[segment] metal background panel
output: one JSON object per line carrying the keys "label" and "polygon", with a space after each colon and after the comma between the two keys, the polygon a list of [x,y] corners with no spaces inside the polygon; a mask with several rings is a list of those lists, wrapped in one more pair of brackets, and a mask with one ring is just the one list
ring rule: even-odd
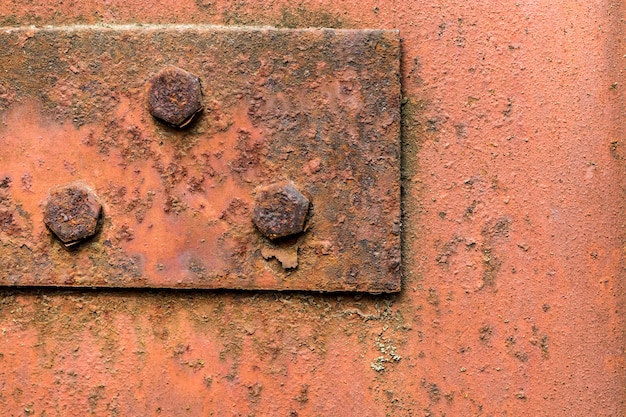
{"label": "metal background panel", "polygon": [[[403,238],[404,279],[401,293],[384,295],[216,291],[154,291],[57,289],[2,289],[0,300],[0,407],[4,415],[199,416],[587,416],[624,416],[624,167],[624,2],[485,1],[284,1],[167,0],[163,1],[46,1],[0,3],[0,23],[10,26],[109,23],[205,23],[231,25],[400,29],[402,50]],[[0,86],[0,101],[10,101],[15,93],[4,85]]]}

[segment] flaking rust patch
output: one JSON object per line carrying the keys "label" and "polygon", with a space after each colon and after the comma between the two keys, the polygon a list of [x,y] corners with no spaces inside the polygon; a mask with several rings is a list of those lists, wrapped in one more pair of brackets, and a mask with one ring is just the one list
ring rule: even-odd
{"label": "flaking rust patch", "polygon": [[[15,93],[0,104],[1,177],[28,185],[2,188],[10,205],[2,206],[3,226],[0,230],[0,285],[238,289],[391,292],[400,291],[400,44],[398,31],[362,30],[241,28],[148,25],[144,26],[89,26],[30,29],[15,28],[1,30],[0,85],[10,85]],[[45,227],[43,208],[51,189],[76,182],[88,184],[103,207],[96,234],[68,252]],[[171,73],[179,75],[188,89],[173,84],[156,90],[155,79]],[[274,198],[268,206],[261,194],[275,189]],[[16,229],[16,219],[28,219],[29,228]]]}
{"label": "flaking rust patch", "polygon": [[261,249],[261,253],[264,259],[269,260],[273,258],[279,261],[284,269],[292,269],[297,268],[298,264],[298,246],[280,247],[275,247],[263,246]]}

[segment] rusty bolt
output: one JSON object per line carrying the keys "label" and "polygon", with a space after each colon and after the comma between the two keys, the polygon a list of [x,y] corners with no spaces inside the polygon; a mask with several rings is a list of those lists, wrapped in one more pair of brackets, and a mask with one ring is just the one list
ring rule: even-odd
{"label": "rusty bolt", "polygon": [[202,92],[199,78],[195,75],[184,70],[173,66],[168,66],[162,70],[152,78],[148,82],[146,86],[147,94],[148,108],[152,116],[173,127],[182,128],[188,125],[202,109]]}
{"label": "rusty bolt", "polygon": [[256,192],[255,205],[253,212],[253,221],[262,234],[271,239],[276,239],[296,234],[303,231],[305,219],[309,208],[309,200],[290,182],[281,182],[258,188]]}
{"label": "rusty bolt", "polygon": [[54,188],[50,193],[44,205],[44,222],[54,234],[67,248],[96,235],[98,224],[102,208],[96,196],[88,187],[81,183],[74,183],[65,186]]}

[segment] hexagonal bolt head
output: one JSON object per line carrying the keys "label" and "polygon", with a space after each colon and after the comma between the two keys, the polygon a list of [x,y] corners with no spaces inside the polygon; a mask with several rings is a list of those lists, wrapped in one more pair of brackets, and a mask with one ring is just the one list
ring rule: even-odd
{"label": "hexagonal bolt head", "polygon": [[253,221],[262,234],[271,239],[277,239],[283,237],[294,235],[303,231],[305,219],[310,205],[309,200],[290,182],[282,182],[260,187],[256,190],[255,204],[253,212]]}
{"label": "hexagonal bolt head", "polygon": [[44,205],[44,222],[53,233],[66,247],[70,247],[95,235],[98,227],[98,222],[101,215],[102,207],[95,194],[86,186],[80,183],[75,183],[60,187],[52,189]]}
{"label": "hexagonal bolt head", "polygon": [[148,81],[146,86],[147,92],[147,102],[149,111],[152,116],[173,127],[182,128],[188,125],[202,109],[202,94],[200,80],[197,76],[182,69],[172,66],[168,66],[162,70]]}

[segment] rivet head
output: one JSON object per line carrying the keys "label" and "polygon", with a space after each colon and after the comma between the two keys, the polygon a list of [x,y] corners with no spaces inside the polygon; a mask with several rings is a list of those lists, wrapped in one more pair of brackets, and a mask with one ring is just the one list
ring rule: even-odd
{"label": "rivet head", "polygon": [[53,233],[67,248],[90,238],[96,234],[102,210],[101,205],[96,196],[87,186],[81,183],[75,183],[52,189],[44,205],[44,222]]}
{"label": "rivet head", "polygon": [[300,233],[304,230],[304,225],[310,202],[291,182],[281,182],[261,187],[256,190],[255,203],[253,214],[253,221],[261,233],[270,239],[276,239]]}
{"label": "rivet head", "polygon": [[148,109],[152,116],[173,127],[182,128],[188,125],[203,108],[202,101],[202,94],[200,80],[196,75],[174,66],[169,66],[163,69],[148,81],[146,86],[147,92],[147,99]]}

